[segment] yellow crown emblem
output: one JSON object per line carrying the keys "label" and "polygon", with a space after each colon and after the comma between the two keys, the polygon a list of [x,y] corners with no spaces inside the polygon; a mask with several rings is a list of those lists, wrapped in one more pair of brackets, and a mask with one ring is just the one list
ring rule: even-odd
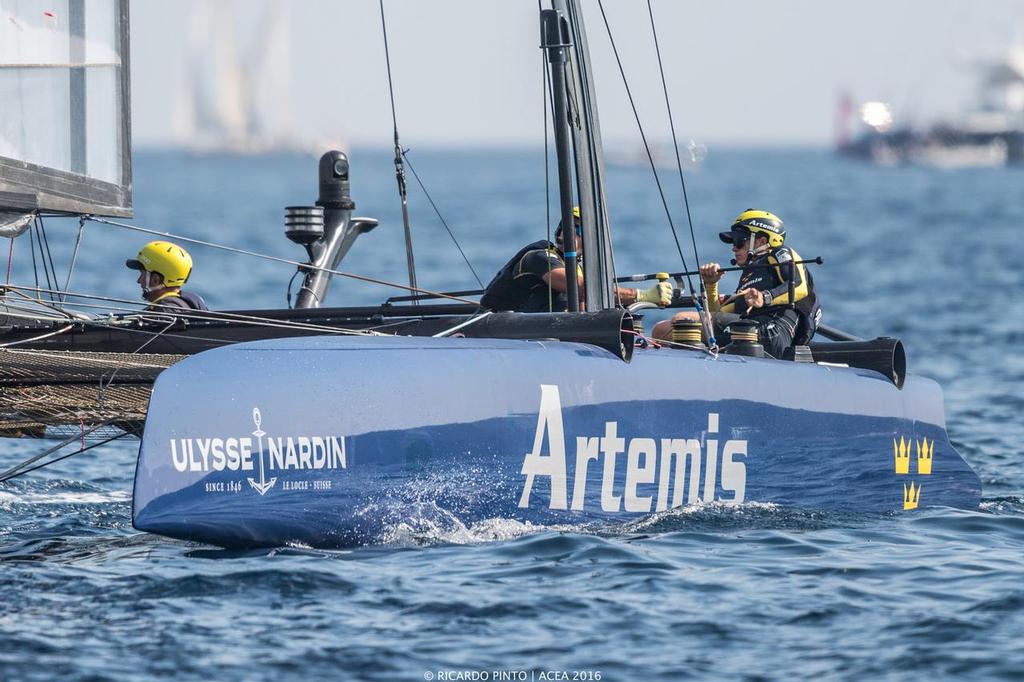
{"label": "yellow crown emblem", "polygon": [[893,438],[895,465],[895,474],[908,474],[909,470],[911,446],[911,441],[907,441],[901,436],[898,444],[895,438]]}
{"label": "yellow crown emblem", "polygon": [[917,486],[915,489],[915,485],[912,480],[908,489],[906,482],[903,485],[903,509],[906,510],[916,509],[918,506],[923,486]]}
{"label": "yellow crown emblem", "polygon": [[917,463],[918,474],[923,475],[930,475],[932,470],[934,447],[934,440],[930,442],[926,439],[922,439],[921,441],[916,443]]}

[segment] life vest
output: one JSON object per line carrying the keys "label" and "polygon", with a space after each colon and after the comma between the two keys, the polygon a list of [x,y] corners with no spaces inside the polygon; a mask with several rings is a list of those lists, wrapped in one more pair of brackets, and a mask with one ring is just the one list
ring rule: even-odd
{"label": "life vest", "polygon": [[147,309],[154,310],[172,308],[187,309],[205,311],[209,310],[203,298],[196,293],[180,291],[167,294],[150,303]]}
{"label": "life vest", "polygon": [[[794,265],[800,277],[800,282],[794,285],[794,298],[799,297],[791,309],[789,305],[788,296],[777,296],[772,305],[756,309],[744,317],[760,322],[783,320],[791,329],[794,345],[806,345],[814,335],[822,313],[818,297],[815,291],[812,275],[804,265]],[[791,247],[784,246],[773,249],[756,259],[753,264],[763,265],[764,260],[775,266],[769,269],[763,267],[744,269],[737,291],[746,288],[753,288],[766,291],[788,282],[782,271],[782,266],[802,260],[799,254]]]}
{"label": "life vest", "polygon": [[184,300],[192,309],[203,311],[208,311],[209,309],[203,298],[199,295],[191,292],[181,291],[179,293],[180,298]]}
{"label": "life vest", "polygon": [[501,268],[487,286],[480,300],[481,307],[495,311],[541,312],[549,309],[549,291],[551,309],[555,311],[564,311],[567,307],[567,300],[564,293],[552,291],[540,276],[532,276],[521,272],[521,263],[528,253],[539,250],[554,251],[554,244],[546,240],[539,240],[522,248]]}

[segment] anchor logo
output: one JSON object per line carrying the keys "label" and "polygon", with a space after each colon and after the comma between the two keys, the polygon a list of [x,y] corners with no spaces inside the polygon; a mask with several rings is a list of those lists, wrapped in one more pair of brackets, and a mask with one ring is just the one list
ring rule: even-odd
{"label": "anchor logo", "polygon": [[253,418],[256,428],[252,433],[258,440],[258,444],[260,477],[258,483],[254,478],[250,477],[248,479],[249,484],[262,496],[276,484],[277,478],[273,477],[267,480],[265,473],[263,438],[266,434],[261,428],[261,414],[258,407],[253,407]]}

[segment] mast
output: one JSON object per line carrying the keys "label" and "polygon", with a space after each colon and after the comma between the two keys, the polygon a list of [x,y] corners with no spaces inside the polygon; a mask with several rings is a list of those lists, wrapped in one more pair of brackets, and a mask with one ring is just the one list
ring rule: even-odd
{"label": "mast", "polygon": [[573,172],[573,160],[571,148],[569,110],[566,75],[570,40],[566,23],[555,10],[541,10],[541,30],[542,48],[546,51],[551,73],[553,123],[556,145],[560,207],[560,223],[562,227],[563,256],[565,263],[567,307],[569,312],[579,312],[579,296],[577,275],[578,257],[576,249],[572,186]]}
{"label": "mast", "polygon": [[589,52],[581,9],[578,0],[552,0],[553,7],[567,22],[570,34],[567,92],[569,99],[569,119],[572,135],[578,197],[583,228],[585,296],[587,311],[594,311],[615,307],[614,266],[606,197],[604,159]]}

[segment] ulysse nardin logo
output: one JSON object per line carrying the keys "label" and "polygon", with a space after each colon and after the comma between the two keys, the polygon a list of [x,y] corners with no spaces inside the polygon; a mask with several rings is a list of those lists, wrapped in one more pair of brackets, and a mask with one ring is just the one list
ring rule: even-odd
{"label": "ulysse nardin logo", "polygon": [[[288,436],[270,437],[262,428],[262,416],[258,407],[253,407],[252,416],[255,427],[250,436],[219,438],[176,438],[170,440],[170,453],[174,468],[180,472],[242,471],[247,472],[258,470],[259,475],[246,477],[249,485],[261,495],[265,495],[278,481],[278,475],[268,476],[268,471],[347,469],[345,438],[329,436]],[[307,489],[295,484],[291,489]],[[289,489],[289,482],[285,481],[285,489]],[[254,456],[259,460],[254,464]]]}
{"label": "ulysse nardin logo", "polygon": [[[707,429],[701,439],[633,437],[628,439],[619,436],[617,421],[604,422],[604,435],[581,435],[576,437],[575,467],[571,482],[568,477],[567,453],[559,391],[557,385],[541,385],[541,400],[533,448],[524,458],[521,473],[525,477],[518,507],[530,507],[532,489],[536,481],[546,479],[550,509],[579,510],[599,505],[602,511],[648,513],[695,503],[719,501],[728,504],[741,504],[745,498],[747,439],[719,440],[719,413],[707,414]],[[596,477],[588,476],[588,470],[601,466],[600,491],[591,483]],[[715,500],[718,487],[731,496]],[[623,480],[623,488],[616,489],[617,480]]]}
{"label": "ulysse nardin logo", "polygon": [[253,407],[253,418],[256,428],[253,432],[253,436],[258,437],[258,451],[260,455],[259,459],[260,479],[258,483],[251,476],[247,479],[250,485],[262,496],[276,483],[277,477],[272,477],[268,482],[266,478],[263,453],[263,437],[267,434],[261,430],[262,417],[258,407]]}

